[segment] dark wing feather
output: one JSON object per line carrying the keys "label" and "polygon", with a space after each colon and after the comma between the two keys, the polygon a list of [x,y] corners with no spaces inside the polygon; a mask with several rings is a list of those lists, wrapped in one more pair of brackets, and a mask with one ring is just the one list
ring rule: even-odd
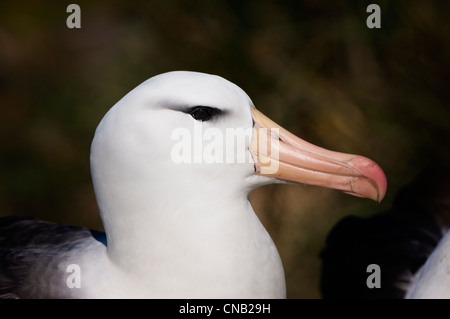
{"label": "dark wing feather", "polygon": [[45,262],[45,259],[54,259],[58,252],[66,252],[76,248],[87,242],[101,242],[106,244],[106,237],[104,233],[90,230],[81,227],[65,225],[41,221],[25,217],[5,217],[0,219],[0,298],[36,297],[31,294],[27,294],[28,289],[24,285],[24,281],[36,265]]}
{"label": "dark wing feather", "polygon": [[[329,234],[326,243],[326,247],[321,255],[323,263],[321,287],[324,298],[349,298],[353,299],[368,298],[403,298],[413,279],[413,275],[420,269],[449,228],[450,224],[450,168],[447,164],[433,166],[427,169],[412,182],[403,188],[397,195],[391,210],[382,214],[369,218],[347,217],[340,221]],[[366,281],[369,275],[366,267],[371,264],[376,264],[380,266],[381,272],[381,288],[367,288]]]}

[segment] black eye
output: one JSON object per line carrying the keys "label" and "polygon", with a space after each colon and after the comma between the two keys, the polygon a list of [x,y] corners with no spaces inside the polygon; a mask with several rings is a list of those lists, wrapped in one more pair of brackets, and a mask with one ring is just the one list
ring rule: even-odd
{"label": "black eye", "polygon": [[190,108],[187,113],[189,113],[195,120],[202,121],[208,121],[210,120],[214,117],[222,112],[222,111],[216,108],[209,107],[205,106],[195,106],[197,107]]}

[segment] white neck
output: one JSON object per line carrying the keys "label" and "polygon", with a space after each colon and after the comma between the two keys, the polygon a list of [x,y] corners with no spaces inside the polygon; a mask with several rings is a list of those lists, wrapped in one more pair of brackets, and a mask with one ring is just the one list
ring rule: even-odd
{"label": "white neck", "polygon": [[[108,239],[108,252],[113,260],[128,263],[137,258],[148,258],[162,262],[167,258],[171,259],[171,253],[181,249],[186,252],[193,251],[213,240],[221,240],[227,237],[228,233],[234,233],[241,227],[239,221],[250,218],[254,213],[246,197],[242,193],[227,191],[217,192],[210,189],[203,189],[192,185],[184,191],[175,191],[181,188],[179,184],[171,186],[159,184],[157,188],[150,189],[141,185],[123,183],[116,189],[110,187],[108,194],[109,199],[105,205],[101,205],[101,213]],[[194,241],[207,241],[202,244]]]}
{"label": "white neck", "polygon": [[[214,189],[220,182],[202,186],[184,185],[181,180],[173,186],[163,181],[156,186],[131,183],[108,183],[107,191],[99,192],[97,196],[108,241],[107,253],[110,260],[124,272],[134,276],[151,287],[151,296],[182,297],[268,297],[285,297],[284,273],[278,253],[270,237],[255,214],[247,198],[247,192],[241,189],[226,188]],[[237,292],[236,287],[241,287]]]}

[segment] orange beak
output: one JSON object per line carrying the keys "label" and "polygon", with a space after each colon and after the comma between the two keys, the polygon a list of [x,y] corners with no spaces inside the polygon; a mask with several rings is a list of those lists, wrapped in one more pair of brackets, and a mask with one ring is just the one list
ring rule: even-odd
{"label": "orange beak", "polygon": [[375,162],[365,157],[331,151],[306,142],[275,123],[255,108],[253,108],[252,113],[254,121],[253,136],[250,149],[255,160],[256,174],[272,177],[282,180],[325,187],[342,191],[355,196],[367,198],[380,202],[385,197],[387,182],[384,172]]}

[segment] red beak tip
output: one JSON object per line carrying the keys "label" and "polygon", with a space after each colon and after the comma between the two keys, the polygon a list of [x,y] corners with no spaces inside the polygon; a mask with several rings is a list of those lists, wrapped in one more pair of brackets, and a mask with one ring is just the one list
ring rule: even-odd
{"label": "red beak tip", "polygon": [[371,160],[365,157],[357,156],[351,161],[353,166],[364,176],[367,177],[372,184],[376,191],[376,196],[367,196],[379,203],[383,200],[386,193],[387,187],[387,182],[386,175],[378,164]]}

